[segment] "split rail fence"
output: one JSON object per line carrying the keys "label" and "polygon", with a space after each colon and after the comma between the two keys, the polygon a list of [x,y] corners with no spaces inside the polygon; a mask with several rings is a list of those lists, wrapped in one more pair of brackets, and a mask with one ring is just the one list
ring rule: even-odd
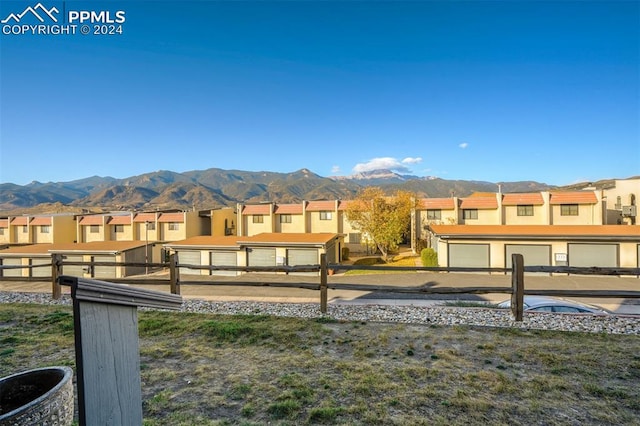
{"label": "split rail fence", "polygon": [[[460,267],[409,267],[327,264],[325,255],[321,255],[321,264],[315,265],[261,267],[229,266],[211,266],[184,264],[179,263],[176,255],[172,254],[166,263],[102,262],[68,262],[60,255],[53,255],[51,264],[29,265],[0,265],[0,281],[52,281],[52,296],[55,300],[61,297],[61,289],[58,277],[62,275],[64,265],[85,266],[91,268],[98,266],[127,267],[142,267],[153,270],[169,270],[168,278],[149,277],[109,278],[108,281],[114,283],[168,285],[171,294],[180,294],[181,285],[245,286],[295,288],[314,290],[319,291],[321,313],[327,313],[328,290],[345,290],[423,295],[448,295],[502,293],[511,295],[511,309],[516,321],[522,321],[523,313],[523,296],[532,294],[545,296],[640,299],[640,291],[618,290],[609,289],[602,290],[543,289],[529,290],[525,289],[525,272],[572,274],[579,275],[634,276],[640,277],[640,268],[563,267],[555,266],[525,266],[523,256],[519,254],[512,254],[512,268]],[[350,270],[388,271],[397,272],[478,272],[511,274],[511,286],[498,287],[494,286],[458,287],[392,286],[363,284],[329,283],[328,277],[330,272]],[[267,281],[215,280],[215,275],[206,276],[207,280],[181,280],[180,269],[218,271],[283,273],[288,274],[305,272],[318,274],[318,282],[295,282],[294,277],[286,281]],[[1,272],[12,269],[25,268],[42,268],[51,267],[51,277],[6,277]]]}

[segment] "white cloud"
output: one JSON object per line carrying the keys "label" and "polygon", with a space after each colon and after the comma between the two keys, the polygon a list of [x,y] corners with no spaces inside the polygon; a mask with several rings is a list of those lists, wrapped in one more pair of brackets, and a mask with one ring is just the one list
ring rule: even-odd
{"label": "white cloud", "polygon": [[339,174],[340,172],[341,171],[339,166],[335,165],[333,167],[332,165],[331,172],[333,174]]}
{"label": "white cloud", "polygon": [[461,149],[465,149],[467,148],[469,144],[465,142],[461,143],[460,142],[459,146]]}
{"label": "white cloud", "polygon": [[402,160],[403,165],[404,164],[417,164],[422,162],[422,158],[420,157],[411,158],[413,157],[408,157]]}
{"label": "white cloud", "polygon": [[411,172],[410,170],[399,161],[395,158],[389,157],[382,157],[378,158],[375,158],[363,163],[356,164],[353,169],[354,172],[358,173],[384,169],[405,173]]}

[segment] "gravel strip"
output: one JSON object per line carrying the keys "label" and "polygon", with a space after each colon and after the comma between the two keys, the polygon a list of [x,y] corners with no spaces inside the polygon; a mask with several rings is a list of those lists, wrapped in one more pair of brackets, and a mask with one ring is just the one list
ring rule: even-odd
{"label": "gravel strip", "polygon": [[[601,316],[586,314],[569,314],[525,313],[523,322],[515,322],[509,310],[482,308],[467,308],[431,306],[363,305],[329,305],[327,314],[323,315],[318,304],[246,302],[215,302],[192,299],[184,299],[181,311],[200,313],[265,315],[306,318],[318,318],[323,317],[347,321],[391,322],[436,325],[465,325],[565,331],[640,335],[640,316],[611,315]],[[0,303],[33,303],[49,305],[71,305],[71,297],[65,294],[60,300],[53,300],[50,294],[40,293],[0,292]]]}

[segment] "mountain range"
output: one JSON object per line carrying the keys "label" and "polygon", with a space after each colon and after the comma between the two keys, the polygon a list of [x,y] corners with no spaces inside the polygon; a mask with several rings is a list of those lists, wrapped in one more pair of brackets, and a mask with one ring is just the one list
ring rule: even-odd
{"label": "mountain range", "polygon": [[414,192],[419,197],[448,197],[452,195],[463,197],[476,192],[497,192],[499,187],[504,192],[528,192],[554,189],[558,187],[533,181],[507,182],[494,183],[481,181],[447,180],[434,177],[421,177],[398,174],[389,170],[378,170],[345,177],[323,177],[306,169],[285,173],[262,171],[257,172],[211,168],[180,173],[162,170],[122,179],[95,176],[67,182],[53,182],[43,183],[35,181],[23,186],[10,183],[0,184],[0,214],[7,215],[87,210],[92,211],[178,209],[209,209],[226,206],[234,206],[237,202],[248,203],[271,201],[283,203],[296,203],[303,200],[352,199],[363,187],[375,185],[390,193],[400,189]]}

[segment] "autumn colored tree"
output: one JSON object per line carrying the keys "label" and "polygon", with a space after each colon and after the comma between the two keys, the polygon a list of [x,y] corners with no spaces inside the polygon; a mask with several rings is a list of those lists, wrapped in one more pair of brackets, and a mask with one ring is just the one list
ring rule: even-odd
{"label": "autumn colored tree", "polygon": [[384,260],[387,261],[390,251],[396,250],[410,226],[411,212],[415,205],[415,198],[412,193],[405,191],[398,191],[392,196],[386,196],[382,189],[378,187],[367,187],[360,192],[356,198],[346,205],[346,216],[353,228],[362,232],[363,236],[373,242],[382,254]]}

